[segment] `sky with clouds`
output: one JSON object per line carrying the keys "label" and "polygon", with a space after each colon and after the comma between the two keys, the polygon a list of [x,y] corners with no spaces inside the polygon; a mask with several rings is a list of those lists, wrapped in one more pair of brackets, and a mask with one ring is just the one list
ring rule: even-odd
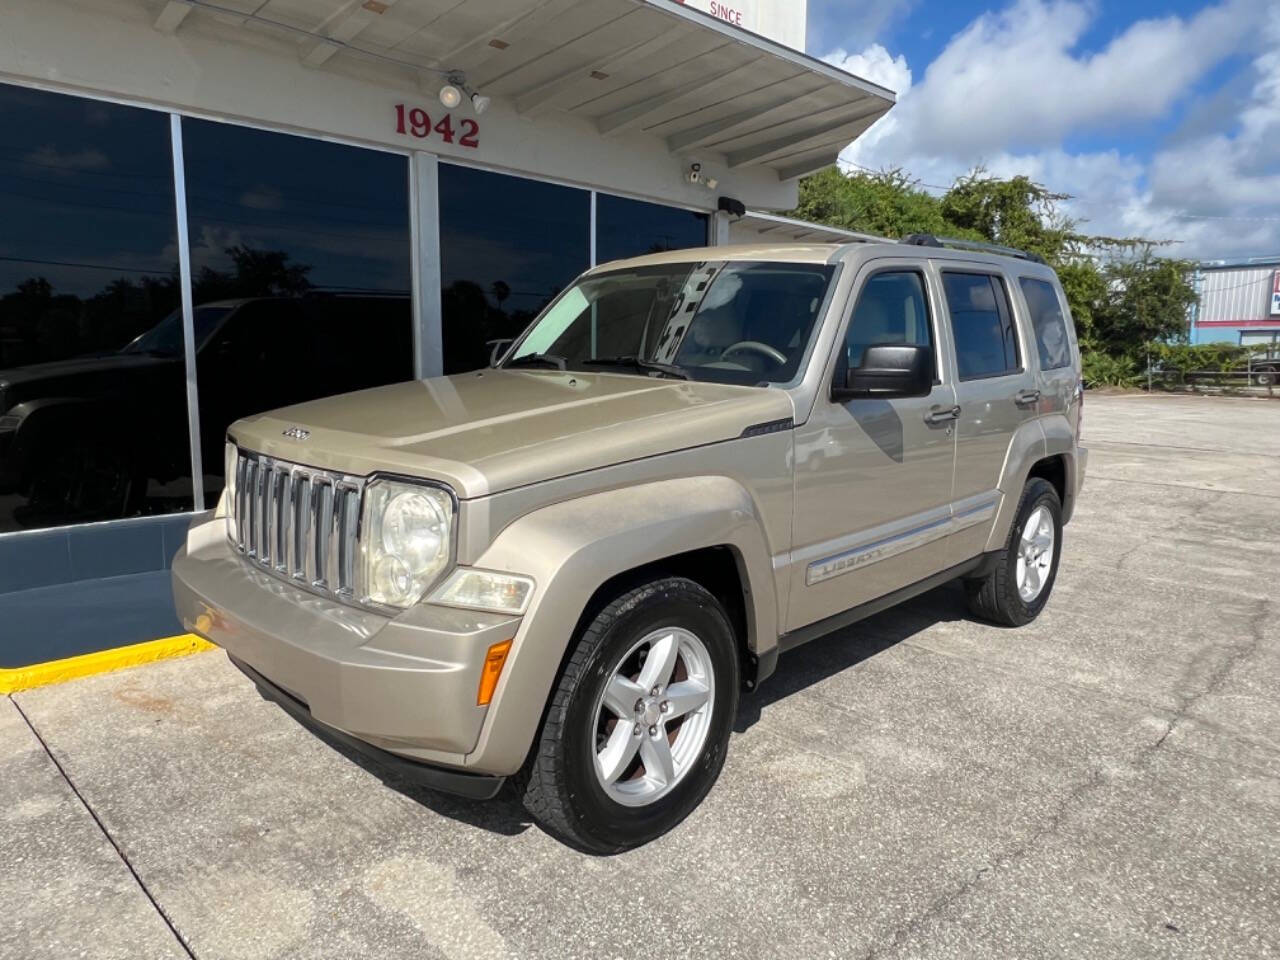
{"label": "sky with clouds", "polygon": [[1168,251],[1177,257],[1210,258],[1280,254],[1280,4],[1272,0],[1225,0],[1221,3],[1063,0],[1017,0],[1005,4],[968,0],[880,0],[876,4],[835,0],[808,0],[808,52],[898,92],[898,105],[840,156],[845,167],[901,167],[926,184],[944,185],[980,163],[997,176],[1025,174],[1075,198],[1066,207],[1090,232],[1155,237],[1179,242]]}

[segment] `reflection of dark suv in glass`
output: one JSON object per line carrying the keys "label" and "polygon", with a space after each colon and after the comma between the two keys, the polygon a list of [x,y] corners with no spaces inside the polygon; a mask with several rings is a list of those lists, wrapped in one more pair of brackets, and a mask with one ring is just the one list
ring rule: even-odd
{"label": "reflection of dark suv in glass", "polygon": [[[118,351],[0,370],[0,494],[16,494],[23,504],[0,516],[0,530],[57,522],[101,520],[190,507],[190,468],[181,313],[176,311]],[[295,298],[252,298],[209,302],[194,310],[203,463],[220,465],[226,426],[236,419],[264,409],[412,377],[412,332],[408,297],[313,295]]]}

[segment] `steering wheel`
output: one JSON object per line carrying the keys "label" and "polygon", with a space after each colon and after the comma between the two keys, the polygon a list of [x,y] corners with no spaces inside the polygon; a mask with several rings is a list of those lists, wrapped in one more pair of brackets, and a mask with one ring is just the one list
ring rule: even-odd
{"label": "steering wheel", "polygon": [[739,352],[752,352],[766,357],[781,366],[785,366],[788,361],[786,356],[771,345],[759,341],[749,340],[744,340],[735,343],[724,349],[720,355],[720,360],[725,360],[732,354]]}

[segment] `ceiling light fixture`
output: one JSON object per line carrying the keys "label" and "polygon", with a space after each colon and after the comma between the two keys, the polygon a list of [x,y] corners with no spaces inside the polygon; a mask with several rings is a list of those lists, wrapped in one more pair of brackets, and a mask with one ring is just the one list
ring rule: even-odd
{"label": "ceiling light fixture", "polygon": [[439,98],[442,104],[448,109],[453,109],[459,106],[462,100],[462,94],[459,88],[452,83],[448,83],[439,90]]}
{"label": "ceiling light fixture", "polygon": [[465,75],[461,72],[453,71],[446,74],[446,85],[439,90],[439,98],[442,104],[448,109],[454,109],[460,105],[464,95],[470,99],[474,112],[478,115],[487,110],[491,102],[491,98],[481,94],[470,87],[466,83]]}

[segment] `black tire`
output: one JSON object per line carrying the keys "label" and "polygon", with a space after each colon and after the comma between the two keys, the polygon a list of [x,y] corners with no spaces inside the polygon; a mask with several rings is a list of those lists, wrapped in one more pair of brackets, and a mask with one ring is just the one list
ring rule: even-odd
{"label": "black tire", "polygon": [[[626,591],[604,607],[580,630],[553,693],[540,731],[527,762],[514,784],[527,809],[540,824],[578,849],[599,854],[615,853],[647,843],[678,825],[706,796],[722,769],[738,699],[739,669],[737,647],[730,621],[720,603],[699,584],[684,578],[671,576]],[[620,661],[634,645],[653,630],[676,625],[694,633],[704,643],[714,669],[714,699],[705,743],[694,764],[669,792],[643,807],[625,806],[607,795],[594,772],[594,711],[603,691]]]}
{"label": "black tire", "polygon": [[[1062,517],[1061,502],[1056,490],[1048,481],[1037,477],[1029,480],[1025,486],[1006,543],[995,559],[991,572],[984,578],[966,581],[970,609],[975,616],[997,624],[1014,627],[1026,625],[1037,617],[1049,599],[1057,574],[1062,545]],[[1053,554],[1047,578],[1039,594],[1029,604],[1020,596],[1017,584],[1018,541],[1029,518],[1039,506],[1045,506],[1052,517],[1054,529]]]}

